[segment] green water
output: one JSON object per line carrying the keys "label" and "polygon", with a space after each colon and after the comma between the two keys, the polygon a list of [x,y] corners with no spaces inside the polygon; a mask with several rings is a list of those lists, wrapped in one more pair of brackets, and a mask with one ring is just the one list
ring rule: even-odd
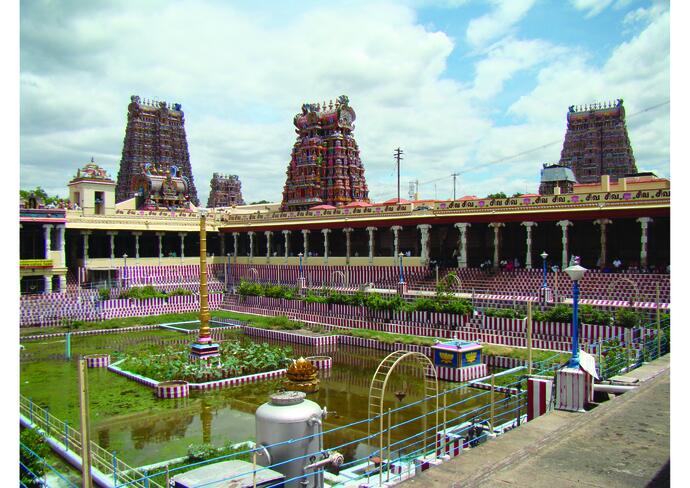
{"label": "green water", "polygon": [[[181,399],[156,399],[152,389],[110,372],[103,368],[88,370],[92,438],[103,447],[116,452],[118,457],[132,466],[142,466],[186,455],[189,444],[210,443],[218,447],[226,443],[253,440],[255,431],[254,414],[256,408],[268,400],[268,395],[282,386],[282,379],[259,382],[245,386],[205,392],[190,392],[190,397]],[[21,394],[48,408],[52,414],[78,428],[79,414],[76,357],[81,354],[120,350],[133,350],[151,342],[191,341],[193,337],[174,331],[148,331],[134,333],[72,338],[72,361],[56,358],[64,351],[65,339],[52,339],[41,342],[25,343],[24,358],[20,367]],[[324,423],[324,429],[328,430],[368,418],[369,384],[377,366],[388,353],[357,347],[342,347],[312,348],[307,346],[291,345],[296,355],[328,355],[334,358],[332,370],[322,372],[320,391],[307,397],[328,409],[330,413]],[[396,408],[424,398],[424,380],[409,367],[391,377],[385,407]],[[482,395],[446,412],[449,420],[464,412],[489,402],[488,392],[464,388],[447,396],[448,404],[474,396]],[[325,435],[325,447],[329,448],[367,436],[367,424],[363,423]],[[394,429],[391,438],[393,442],[419,432],[424,424],[418,420]],[[396,425],[424,413],[423,403],[392,414],[392,424]],[[369,447],[360,442],[339,449],[348,460],[367,455]],[[439,381],[440,388],[455,388],[457,384]],[[402,402],[394,396],[394,392],[406,393]],[[229,330],[225,337],[237,337],[238,332]]]}

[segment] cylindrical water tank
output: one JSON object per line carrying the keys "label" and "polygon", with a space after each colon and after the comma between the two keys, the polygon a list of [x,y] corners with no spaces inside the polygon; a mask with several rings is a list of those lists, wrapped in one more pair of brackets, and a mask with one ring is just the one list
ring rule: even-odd
{"label": "cylindrical water tank", "polygon": [[[256,410],[256,437],[257,447],[264,446],[266,449],[257,453],[257,464],[264,466],[273,466],[272,469],[285,475],[286,480],[304,475],[304,467],[322,458],[317,455],[323,450],[322,437],[322,420],[326,415],[326,410],[321,408],[317,403],[305,399],[306,394],[302,392],[288,391],[272,394],[269,402],[263,404]],[[319,477],[311,476],[287,483],[285,487],[305,487],[314,488],[319,486]],[[295,439],[296,441],[270,447],[271,445]],[[275,465],[295,458],[300,458],[285,464]],[[301,438],[311,436],[307,439]]]}

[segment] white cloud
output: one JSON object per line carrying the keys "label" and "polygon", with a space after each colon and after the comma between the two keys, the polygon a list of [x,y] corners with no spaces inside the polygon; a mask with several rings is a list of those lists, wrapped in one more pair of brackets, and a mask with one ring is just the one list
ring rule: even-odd
{"label": "white cloud", "polygon": [[571,4],[578,10],[583,10],[587,11],[586,16],[588,18],[594,17],[600,13],[608,7],[614,0],[570,0]]}
{"label": "white cloud", "polygon": [[523,18],[534,4],[536,0],[491,0],[494,9],[487,14],[471,21],[468,26],[466,34],[466,38],[469,43],[476,48],[480,48],[499,38],[507,36],[510,32],[513,26]]}
{"label": "white cloud", "polygon": [[[318,102],[347,94],[357,114],[355,137],[359,145],[372,198],[381,200],[395,196],[392,150],[400,145],[405,152],[401,190],[406,193],[408,180],[435,181],[439,198],[452,195],[452,171],[463,171],[554,141],[551,146],[467,173],[458,178],[458,195],[536,191],[541,163],[558,160],[565,128],[565,115],[568,105],[623,97],[629,115],[668,96],[668,13],[648,12],[636,38],[618,46],[605,64],[594,64],[585,51],[539,39],[516,37],[509,32],[534,2],[496,2],[492,12],[472,22],[474,80],[464,83],[447,78],[446,65],[450,56],[462,55],[447,34],[420,26],[411,7],[387,4],[327,5],[295,11],[285,7],[277,16],[209,0],[190,5],[170,2],[96,6],[31,10],[23,7],[21,25],[21,186],[44,186],[51,193],[65,194],[67,180],[93,155],[115,178],[119,166],[130,94],[182,103],[196,186],[202,203],[206,201],[212,172],[239,174],[246,201],[280,199],[295,135],[292,120],[304,102]],[[628,126],[639,168],[668,169],[668,116],[662,109],[631,118]],[[534,86],[510,106],[507,114],[519,121],[498,127],[492,118],[506,109],[494,105],[509,79],[526,72],[536,72]],[[422,196],[433,196],[433,182],[420,187]]]}

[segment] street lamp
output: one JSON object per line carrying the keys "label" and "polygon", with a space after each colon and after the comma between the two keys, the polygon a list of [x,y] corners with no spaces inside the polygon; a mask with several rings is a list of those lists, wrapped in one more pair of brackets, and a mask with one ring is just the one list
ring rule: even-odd
{"label": "street lamp", "polygon": [[546,258],[547,260],[548,254],[544,251],[543,251],[540,256],[542,257],[543,261],[543,281],[542,288],[547,288],[547,263]]}
{"label": "street lamp", "polygon": [[126,289],[127,281],[127,254],[125,254],[127,253],[123,254],[124,263],[123,278],[123,284]]}
{"label": "street lamp", "polygon": [[575,263],[564,270],[573,281],[573,308],[572,331],[572,356],[568,365],[568,367],[573,368],[579,367],[579,337],[578,310],[579,288],[579,282],[583,277],[587,269],[579,265],[579,257],[574,257],[572,262]]}
{"label": "street lamp", "polygon": [[303,278],[303,272],[302,259],[304,255],[301,251],[298,255],[299,257],[299,278]]}
{"label": "street lamp", "polygon": [[400,279],[399,281],[401,284],[404,283],[403,261],[404,254],[405,253],[401,252],[399,254],[399,261],[400,275]]}

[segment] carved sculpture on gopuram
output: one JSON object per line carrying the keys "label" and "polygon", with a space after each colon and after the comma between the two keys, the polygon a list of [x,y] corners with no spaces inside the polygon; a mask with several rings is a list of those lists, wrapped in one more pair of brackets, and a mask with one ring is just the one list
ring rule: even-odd
{"label": "carved sculpture on gopuram", "polygon": [[[154,169],[164,174],[175,166],[177,176],[184,175],[187,185],[186,194],[193,205],[198,205],[197,192],[194,183],[184,125],[184,114],[179,103],[169,106],[166,102],[141,100],[139,96],[132,96],[128,109],[127,123],[116,189],[116,201],[118,202],[134,197],[139,188],[144,167],[147,163]],[[134,184],[136,178],[138,184]]]}
{"label": "carved sculpture on gopuram", "polygon": [[302,111],[294,117],[297,139],[292,150],[291,160],[287,169],[281,209],[285,211],[303,210],[316,205],[325,204],[339,207],[356,200],[369,201],[367,186],[357,144],[352,134],[354,128],[355,112],[349,105],[348,96],[342,95],[336,101],[302,105]]}
{"label": "carved sculpture on gopuram", "polygon": [[151,210],[165,208],[185,208],[189,206],[189,191],[190,183],[186,176],[182,175],[179,168],[173,164],[169,167],[146,163],[141,166],[141,170],[134,175],[128,192],[137,198],[137,208]]}
{"label": "carved sculpture on gopuram", "polygon": [[637,173],[637,170],[625,122],[625,111],[622,98],[613,103],[596,103],[585,106],[570,106],[567,115],[567,129],[559,163],[572,169],[578,183],[599,183],[601,175],[610,175],[613,182],[627,174]]}
{"label": "carved sculpture on gopuram", "polygon": [[239,205],[244,205],[241,189],[241,183],[237,175],[222,175],[218,173],[213,173],[210,185],[210,190],[207,207],[229,207]]}

